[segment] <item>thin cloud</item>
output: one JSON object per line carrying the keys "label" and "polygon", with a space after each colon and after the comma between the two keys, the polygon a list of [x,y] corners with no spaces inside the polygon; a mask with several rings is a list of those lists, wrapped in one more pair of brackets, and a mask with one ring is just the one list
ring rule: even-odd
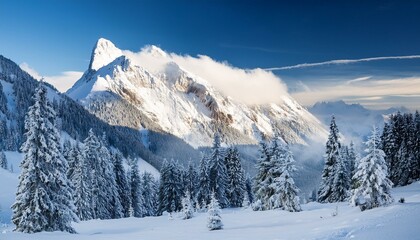
{"label": "thin cloud", "polygon": [[367,77],[362,77],[347,81],[346,84],[351,84],[359,82],[366,81],[372,78],[372,76],[365,76]]}
{"label": "thin cloud", "polygon": [[296,92],[291,94],[297,101],[304,105],[308,106],[320,101],[325,101],[347,99],[353,99],[353,101],[360,101],[370,102],[371,105],[375,104],[377,106],[386,106],[390,105],[382,100],[391,96],[397,97],[401,100],[400,104],[396,98],[393,104],[394,106],[403,105],[413,109],[418,108],[418,103],[413,100],[409,102],[400,99],[405,98],[416,99],[420,94],[420,77],[409,77],[407,78],[385,79],[370,79],[363,84],[347,84],[347,82],[340,82],[334,85],[324,85],[326,84],[310,86],[311,91],[304,91]]}
{"label": "thin cloud", "polygon": [[321,66],[328,65],[334,65],[347,64],[361,62],[377,61],[386,60],[392,60],[413,59],[420,59],[420,55],[410,55],[408,56],[396,56],[376,57],[368,58],[354,59],[350,59],[332,60],[323,62],[313,63],[306,63],[289,66],[280,67],[266,68],[264,69],[270,71],[286,70],[304,68]]}
{"label": "thin cloud", "polygon": [[73,71],[65,71],[58,75],[50,76],[43,76],[25,62],[23,62],[23,63],[19,65],[21,69],[25,71],[29,74],[35,79],[37,80],[41,80],[43,78],[45,82],[47,82],[54,86],[57,90],[61,92],[65,92],[82,76],[83,72]]}

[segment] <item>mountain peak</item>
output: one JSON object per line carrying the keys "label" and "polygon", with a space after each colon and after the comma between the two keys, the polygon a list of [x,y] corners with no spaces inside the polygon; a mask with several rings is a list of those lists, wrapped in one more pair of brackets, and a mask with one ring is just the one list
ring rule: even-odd
{"label": "mountain peak", "polygon": [[106,65],[110,63],[118,57],[122,55],[122,51],[115,46],[112,42],[108,40],[103,38],[99,38],[93,49],[90,63],[89,68],[90,69],[95,71]]}
{"label": "mountain peak", "polygon": [[166,57],[167,55],[167,53],[165,51],[158,47],[154,45],[149,45],[145,46],[142,50],[143,51],[151,54],[152,56],[157,57]]}

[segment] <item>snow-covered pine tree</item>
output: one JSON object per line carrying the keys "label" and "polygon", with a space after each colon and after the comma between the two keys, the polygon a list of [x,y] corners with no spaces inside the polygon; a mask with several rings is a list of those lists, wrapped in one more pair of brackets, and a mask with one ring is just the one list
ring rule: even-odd
{"label": "snow-covered pine tree", "polygon": [[193,217],[194,210],[191,199],[191,196],[188,190],[187,190],[184,197],[182,199],[182,209],[183,219],[189,219]]}
{"label": "snow-covered pine tree", "polygon": [[352,140],[351,142],[348,149],[348,162],[350,174],[350,180],[355,173],[355,170],[357,163],[356,164],[357,159],[357,155],[355,149],[354,143]]}
{"label": "snow-covered pine tree", "polygon": [[115,180],[118,194],[120,203],[121,203],[123,215],[125,217],[129,217],[129,211],[131,203],[130,191],[130,187],[127,178],[123,165],[123,158],[121,152],[117,152],[113,154],[112,155],[113,162],[114,168]]}
{"label": "snow-covered pine tree", "polygon": [[247,196],[249,202],[251,205],[254,201],[254,195],[252,189],[252,181],[249,175],[246,176],[245,187],[246,193],[245,193]]}
{"label": "snow-covered pine tree", "polygon": [[292,212],[297,212],[301,211],[301,206],[300,206],[298,194],[299,190],[296,186],[294,181],[292,175],[296,170],[294,163],[295,161],[292,153],[287,145],[279,146],[283,148],[283,152],[281,162],[281,174],[278,180],[274,181],[279,183],[278,189],[279,187],[279,199],[281,207],[284,210]]}
{"label": "snow-covered pine tree", "polygon": [[63,144],[62,151],[63,157],[69,162],[68,157],[72,148],[72,144],[71,144],[70,140],[66,139]]}
{"label": "snow-covered pine tree", "polygon": [[215,196],[214,193],[213,195],[212,193],[210,202],[207,208],[208,208],[208,217],[207,226],[209,229],[210,230],[217,230],[222,229],[223,225],[221,215],[221,210],[218,201]]}
{"label": "snow-covered pine tree", "polygon": [[75,208],[73,204],[69,182],[66,175],[67,168],[67,164],[60,150],[60,136],[55,124],[56,119],[56,115],[47,98],[47,90],[41,82],[33,97],[34,103],[28,110],[25,121],[26,139],[21,148],[24,155],[21,165],[22,170],[19,179],[19,184],[16,196],[16,200],[12,207],[13,211],[12,221],[16,226],[16,231],[28,233],[32,233],[44,231],[65,231],[73,233],[75,232],[71,225],[72,221],[79,220],[74,212]]}
{"label": "snow-covered pine tree", "polygon": [[136,218],[144,217],[145,211],[143,207],[143,202],[140,185],[141,183],[140,175],[138,167],[138,160],[136,159],[130,159],[129,161],[130,167],[130,171],[129,175],[130,177],[130,181],[131,199],[132,217],[138,217]]}
{"label": "snow-covered pine tree", "polygon": [[341,161],[340,151],[341,145],[339,139],[339,132],[337,126],[335,122],[335,118],[336,117],[332,116],[330,127],[330,133],[326,145],[325,164],[324,169],[322,174],[322,178],[320,187],[318,191],[318,202],[324,203],[329,202],[335,202],[340,201],[340,198],[337,198],[337,194],[333,191],[339,190],[334,185],[334,179],[336,179],[337,170],[338,162]]}
{"label": "snow-covered pine tree", "polygon": [[213,145],[211,154],[209,158],[209,183],[210,189],[214,194],[219,203],[222,208],[227,207],[229,204],[226,194],[228,184],[228,180],[226,167],[224,161],[224,154],[222,150],[221,145],[220,137],[217,132],[214,137]]}
{"label": "snow-covered pine tree", "polygon": [[200,162],[200,166],[198,180],[199,183],[197,191],[197,202],[201,204],[203,208],[204,207],[209,203],[210,203],[210,199],[211,195],[210,186],[208,164],[209,162],[206,156],[203,156]]}
{"label": "snow-covered pine tree", "polygon": [[197,201],[197,196],[199,179],[197,171],[191,161],[189,161],[188,167],[186,171],[185,172],[184,180],[185,184],[184,189],[185,193],[187,191],[190,193],[193,206]]}
{"label": "snow-covered pine tree", "polygon": [[229,147],[227,151],[225,159],[225,163],[227,171],[228,182],[227,191],[227,197],[231,207],[241,207],[244,197],[245,191],[246,193],[245,184],[244,170],[242,167],[240,159],[238,150],[234,147]]}
{"label": "snow-covered pine tree", "polygon": [[[92,203],[91,196],[92,198],[91,190],[90,185],[91,187],[91,182],[90,167],[87,163],[85,158],[80,151],[73,151],[73,153],[69,155],[72,156],[76,153],[80,155],[76,157],[78,160],[73,162],[76,164],[72,173],[72,180],[74,191],[73,189],[73,194],[74,204],[76,208],[76,213],[80,220],[85,221],[83,220],[88,220],[93,219],[93,214]],[[78,145],[74,146],[77,150]]]}
{"label": "snow-covered pine tree", "polygon": [[343,156],[340,156],[335,164],[335,171],[333,180],[333,184],[331,187],[331,192],[330,199],[334,199],[334,201],[338,202],[345,201],[348,199],[350,186],[351,184],[349,171],[348,166],[347,167]]}
{"label": "snow-covered pine tree", "polygon": [[[74,146],[70,145],[68,150],[66,159],[68,163],[69,166],[67,172],[67,177],[72,183],[72,185],[74,185],[74,172],[78,165],[81,157],[81,151],[79,146],[76,142]],[[74,186],[71,187],[73,187],[73,191],[74,190]]]}
{"label": "snow-covered pine tree", "polygon": [[100,142],[99,154],[99,158],[98,160],[101,176],[98,176],[102,181],[99,183],[100,193],[99,199],[101,204],[105,207],[104,212],[103,210],[102,215],[97,216],[102,219],[116,219],[124,217],[123,209],[121,204],[118,190],[116,182],[116,177],[114,169],[114,166],[110,151],[109,151],[105,133],[104,132],[102,138]]}
{"label": "snow-covered pine tree", "polygon": [[158,190],[158,186],[152,174],[148,172],[144,172],[141,176],[141,191],[143,202],[143,207],[145,211],[144,216],[156,216],[158,204],[157,205],[158,200],[157,195]]}
{"label": "snow-covered pine tree", "polygon": [[159,215],[166,211],[170,213],[178,211],[182,209],[181,199],[183,194],[182,191],[183,188],[181,184],[180,173],[179,168],[176,163],[172,159],[169,163],[165,160],[162,166],[161,171],[161,176],[159,190]]}
{"label": "snow-covered pine tree", "polygon": [[416,179],[420,179],[420,115],[419,111],[416,111],[414,115],[414,125],[412,130],[414,133],[414,141],[413,139],[414,145],[414,149],[413,151],[415,156],[416,162],[414,177]]}
{"label": "snow-covered pine tree", "polygon": [[359,205],[362,210],[369,209],[389,204],[394,201],[390,193],[392,183],[387,176],[387,167],[384,159],[385,155],[383,151],[379,148],[380,142],[377,128],[374,127],[371,135],[366,143],[367,149],[366,148],[367,155],[359,161],[357,168],[356,173],[353,177],[356,183],[357,188],[352,191],[352,196],[350,200],[351,204],[355,206]]}
{"label": "snow-covered pine tree", "polygon": [[99,183],[97,183],[101,180],[97,177],[99,175],[100,171],[98,164],[99,155],[98,155],[100,146],[99,141],[91,128],[88,133],[88,137],[84,140],[83,145],[84,147],[82,152],[82,156],[85,162],[85,165],[87,169],[86,176],[84,176],[86,187],[90,191],[86,192],[89,195],[85,198],[90,200],[91,214],[93,219],[96,219],[100,216],[97,216],[99,188]]}
{"label": "snow-covered pine tree", "polygon": [[6,157],[3,150],[2,152],[1,150],[0,155],[0,167],[7,170],[8,168],[8,162]]}
{"label": "snow-covered pine tree", "polygon": [[254,186],[255,202],[259,204],[253,204],[259,207],[252,207],[256,210],[266,210],[263,206],[266,202],[266,198],[268,194],[269,190],[269,186],[272,181],[271,177],[269,174],[271,167],[271,152],[265,141],[262,139],[259,143],[259,152],[260,156],[258,160],[256,165],[257,169],[257,173],[254,180]]}

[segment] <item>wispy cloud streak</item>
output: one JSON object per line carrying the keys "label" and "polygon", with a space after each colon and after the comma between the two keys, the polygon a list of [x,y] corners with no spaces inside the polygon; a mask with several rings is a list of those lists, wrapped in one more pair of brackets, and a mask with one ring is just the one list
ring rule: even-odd
{"label": "wispy cloud streak", "polygon": [[377,61],[386,60],[392,60],[413,59],[420,59],[420,55],[411,55],[407,56],[394,56],[376,57],[368,58],[354,59],[350,59],[332,60],[323,62],[313,63],[306,63],[289,66],[279,67],[266,68],[263,70],[273,71],[284,70],[295,69],[313,67],[328,65],[332,65],[347,64],[361,62]]}

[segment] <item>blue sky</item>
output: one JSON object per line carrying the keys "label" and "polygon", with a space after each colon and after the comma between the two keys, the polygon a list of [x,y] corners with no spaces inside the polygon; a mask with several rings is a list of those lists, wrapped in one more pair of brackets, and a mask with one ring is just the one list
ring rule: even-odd
{"label": "blue sky", "polygon": [[[44,76],[60,76],[69,71],[81,72],[87,68],[92,47],[99,36],[109,39],[120,48],[135,51],[147,44],[157,45],[166,51],[190,55],[205,54],[219,61],[225,61],[234,66],[244,68],[266,68],[290,66],[305,63],[314,63],[340,59],[357,59],[375,57],[420,55],[420,4],[415,1],[359,1],[327,3],[323,1],[303,1],[292,3],[277,1],[116,1],[104,0],[100,1],[20,0],[0,0],[0,53],[20,64],[25,63]],[[326,65],[273,71],[285,81],[296,98],[306,105],[319,100],[327,100],[330,88],[338,87],[354,79],[365,78],[365,81],[356,81],[351,83],[369,83],[377,87],[377,81],[404,79],[400,84],[411,78],[417,83],[420,72],[420,59],[396,59],[388,60]],[[403,104],[416,109],[416,102],[420,102],[420,85],[418,91],[403,91],[392,93],[376,92],[372,95],[352,96],[347,93],[335,97],[377,108]],[[299,93],[308,94],[315,91],[320,97],[302,99]]]}

